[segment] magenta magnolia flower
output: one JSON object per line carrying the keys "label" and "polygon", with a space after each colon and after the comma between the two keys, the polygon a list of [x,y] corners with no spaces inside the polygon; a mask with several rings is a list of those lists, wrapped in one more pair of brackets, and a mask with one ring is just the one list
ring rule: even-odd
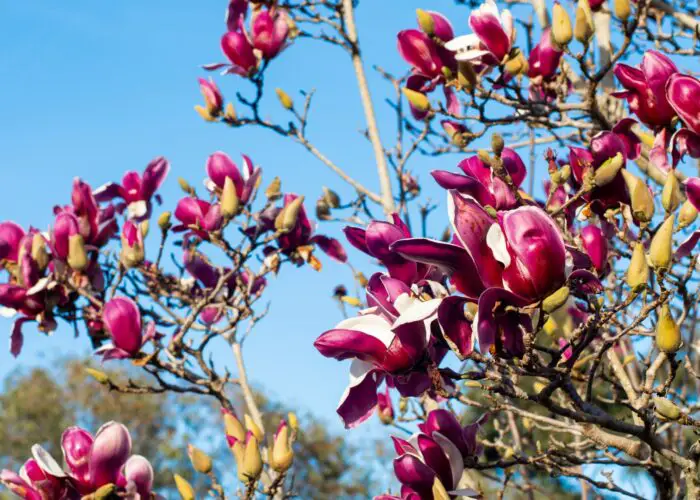
{"label": "magenta magnolia flower", "polygon": [[81,493],[85,493],[89,492],[92,485],[90,477],[89,460],[94,440],[91,434],[85,430],[79,427],[69,427],[63,433],[61,440],[61,444],[64,460],[68,468],[70,476],[72,477],[78,489]]}
{"label": "magenta magnolia flower", "polygon": [[[446,189],[453,189],[463,194],[471,196],[483,206],[490,206],[499,210],[516,207],[517,201],[511,190],[506,183],[494,175],[492,169],[475,155],[461,162],[457,165],[465,174],[457,174],[446,171],[437,170],[430,173],[439,185]],[[526,177],[526,167],[517,153],[509,148],[504,148],[501,157],[505,167],[512,179],[514,184],[519,187]]]}
{"label": "magenta magnolia flower", "polygon": [[416,72],[429,79],[442,76],[442,67],[446,66],[440,56],[437,45],[429,36],[418,30],[414,29],[400,31],[397,36],[398,40],[398,48],[400,56],[413,67]]}
{"label": "magenta magnolia flower", "polygon": [[20,242],[25,235],[25,233],[21,226],[11,221],[6,221],[1,223],[0,224],[0,269],[3,265],[3,261],[14,263],[17,263],[20,245]]}
{"label": "magenta magnolia flower", "polygon": [[656,51],[651,50],[644,54],[640,68],[632,67],[619,62],[614,69],[614,74],[626,90],[613,93],[614,96],[627,99],[631,112],[636,114],[639,119],[650,127],[660,127],[668,125],[676,114],[666,95],[666,86],[670,77],[678,72],[677,67],[667,56]]}
{"label": "magenta magnolia flower", "polygon": [[469,25],[473,33],[456,37],[444,46],[455,53],[455,58],[459,60],[479,62],[488,66],[500,65],[511,50],[515,36],[512,16],[509,10],[504,10],[500,13],[494,0],[486,0],[480,7],[472,11],[469,18]]}
{"label": "magenta magnolia flower", "polygon": [[528,76],[530,80],[530,91],[531,95],[539,99],[551,100],[556,97],[556,90],[549,85],[557,76],[560,62],[563,52],[556,47],[552,42],[551,37],[551,29],[547,28],[543,30],[539,43],[534,47],[530,53],[528,61]]}
{"label": "magenta magnolia flower", "polygon": [[154,479],[154,471],[149,461],[144,457],[140,455],[132,455],[126,462],[123,469],[123,475],[126,491],[134,491],[138,493],[140,499],[146,499],[150,498]]}
{"label": "magenta magnolia flower", "polygon": [[674,74],[668,80],[666,88],[666,96],[670,105],[681,119],[685,127],[678,130],[673,136],[671,140],[673,155],[673,162],[674,166],[686,153],[695,158],[700,158],[700,120],[699,116],[700,80],[688,75]]}
{"label": "magenta magnolia flower", "polygon": [[259,181],[261,173],[261,169],[254,166],[250,158],[243,154],[243,167],[242,172],[226,153],[218,151],[209,156],[206,165],[206,169],[208,177],[207,186],[212,191],[217,191],[223,189],[226,178],[230,178],[235,187],[237,196],[243,206],[248,203]]}
{"label": "magenta magnolia flower", "polygon": [[142,333],[143,327],[140,312],[135,302],[125,297],[117,297],[112,299],[104,305],[102,316],[103,322],[105,327],[112,337],[112,343],[104,345],[98,349],[97,353],[103,355],[104,360],[115,359],[132,358],[137,356],[144,344],[156,336],[154,323],[149,323],[146,328],[146,334]]}
{"label": "magenta magnolia flower", "polygon": [[220,229],[222,225],[223,221],[219,204],[213,204],[196,198],[186,197],[180,200],[177,205],[174,214],[181,224],[173,227],[173,230],[177,232],[189,230],[204,240],[209,240],[209,233]]}
{"label": "magenta magnolia flower", "polygon": [[367,292],[370,309],[357,317],[344,320],[334,329],[324,332],[313,344],[322,355],[340,360],[353,359],[350,370],[350,383],[341,399],[337,412],[347,427],[354,427],[369,418],[378,402],[377,388],[386,377],[403,396],[417,396],[431,387],[429,376],[418,367],[429,352],[430,324],[436,317],[440,299],[421,300],[413,295],[409,287],[399,280],[377,274],[370,281]]}
{"label": "magenta magnolia flower", "polygon": [[98,431],[94,439],[89,458],[89,469],[92,485],[97,488],[103,485],[116,482],[121,469],[126,462],[131,452],[132,443],[128,429],[122,424],[115,422],[110,422],[103,425]]}
{"label": "magenta magnolia flower", "polygon": [[600,227],[593,225],[588,225],[581,230],[581,240],[584,249],[590,258],[595,268],[599,275],[605,272],[607,267],[608,249],[608,240],[603,231]]}
{"label": "magenta magnolia flower", "polygon": [[[481,450],[476,441],[476,435],[483,422],[483,417],[476,422],[463,428],[451,412],[441,409],[430,412],[425,423],[420,425],[420,432],[413,435],[407,440],[392,436],[397,457],[394,461],[394,472],[402,486],[400,499],[412,499],[433,498],[432,489],[436,478],[450,494],[470,497],[477,494],[473,490],[456,490],[465,468],[465,460],[474,461]],[[385,496],[380,498],[390,499],[399,497]]]}
{"label": "magenta magnolia flower", "polygon": [[[224,54],[230,62],[230,65],[225,72],[238,74],[242,76],[250,76],[257,70],[258,60],[253,50],[253,47],[246,34],[242,31],[231,31],[222,36],[221,42],[221,47]],[[226,65],[211,65],[206,69],[215,69]]]}
{"label": "magenta magnolia flower", "polygon": [[129,218],[138,220],[148,218],[152,209],[151,200],[154,196],[159,203],[159,197],[155,194],[167,175],[170,167],[168,161],[163,157],[157,157],[148,164],[142,175],[134,171],[127,172],[123,177],[120,185],[112,182],[108,183],[94,191],[95,199],[99,202],[105,202],[120,198],[124,201],[116,206],[120,212],[126,208]]}
{"label": "magenta magnolia flower", "polygon": [[263,58],[268,59],[273,59],[284,48],[289,32],[289,25],[286,13],[283,10],[271,8],[269,9],[260,11],[254,15],[251,25],[251,35],[254,47],[262,53]]}
{"label": "magenta magnolia flower", "polygon": [[219,115],[223,109],[223,97],[219,89],[212,79],[208,80],[200,77],[198,80],[201,92],[204,98],[207,109],[210,115],[215,116]]}

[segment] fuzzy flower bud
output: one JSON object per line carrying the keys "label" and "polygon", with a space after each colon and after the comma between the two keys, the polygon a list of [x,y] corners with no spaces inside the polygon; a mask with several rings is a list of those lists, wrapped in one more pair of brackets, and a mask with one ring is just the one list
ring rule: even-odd
{"label": "fuzzy flower bud", "polygon": [[678,351],[682,343],[682,338],[680,328],[672,316],[670,308],[667,304],[664,304],[661,309],[656,327],[656,332],[655,336],[656,346],[662,351],[668,354],[673,354]]}
{"label": "fuzzy flower bud", "polygon": [[282,209],[275,220],[275,229],[281,233],[287,233],[293,230],[296,225],[299,214],[302,207],[303,206],[304,196],[299,196],[293,200]]}
{"label": "fuzzy flower bud", "polygon": [[402,88],[402,92],[412,106],[412,107],[421,112],[425,112],[429,110],[431,106],[429,101],[426,95],[420,92],[407,88]]}
{"label": "fuzzy flower bud", "polygon": [[647,262],[643,244],[639,242],[635,244],[626,275],[626,279],[627,283],[634,292],[638,292],[647,284],[649,277],[649,268]]}
{"label": "fuzzy flower bud", "polygon": [[280,103],[285,109],[290,110],[293,108],[293,100],[285,91],[280,88],[276,88],[275,91],[277,96]]}
{"label": "fuzzy flower bud", "polygon": [[221,212],[222,216],[228,219],[233,217],[238,213],[240,205],[240,200],[237,193],[236,188],[231,177],[227,176],[225,179],[220,199]]}
{"label": "fuzzy flower bud", "polygon": [[181,476],[177,474],[174,474],[174,479],[177,490],[183,500],[195,500],[195,493],[193,488],[189,482]]}
{"label": "fuzzy flower bud", "polygon": [[157,219],[157,223],[162,232],[167,232],[172,225],[171,222],[171,212],[167,211],[161,214]]}
{"label": "fuzzy flower bud", "polygon": [[239,467],[238,472],[239,481],[247,482],[256,481],[262,472],[263,466],[262,459],[257,440],[251,433],[248,437],[243,454],[242,467]]}
{"label": "fuzzy flower bud", "polygon": [[659,270],[668,269],[672,260],[672,245],[674,221],[675,217],[672,215],[665,220],[652,239],[649,249],[649,257],[651,264],[655,270]]}
{"label": "fuzzy flower bud", "polygon": [[248,431],[252,433],[259,442],[263,439],[264,436],[262,431],[258,425],[257,425],[249,414],[245,414],[244,417],[245,426]]}
{"label": "fuzzy flower bud", "polygon": [[612,182],[620,171],[624,163],[624,158],[621,153],[617,153],[614,157],[610,158],[603,163],[599,168],[595,170],[594,177],[594,182],[597,187],[602,187]]}
{"label": "fuzzy flower bud", "polygon": [[196,471],[200,473],[207,474],[211,471],[213,466],[211,457],[209,456],[201,450],[191,445],[188,445],[187,450],[188,456],[193,467]]}
{"label": "fuzzy flower bud", "polygon": [[278,472],[284,472],[291,466],[293,459],[293,451],[290,445],[289,427],[285,421],[281,421],[274,439],[274,443],[272,449],[272,454],[270,462],[272,469]]}
{"label": "fuzzy flower bud", "polygon": [[665,398],[659,397],[654,397],[653,400],[655,411],[658,416],[663,419],[673,421],[678,420],[681,416],[681,411],[679,407],[669,400]]}
{"label": "fuzzy flower bud", "polygon": [[696,219],[698,215],[698,211],[697,210],[690,201],[686,200],[681,207],[678,218],[679,224],[679,229],[686,227],[693,223]]}
{"label": "fuzzy flower bud", "polygon": [[552,11],[553,17],[552,22],[551,37],[554,44],[560,47],[564,47],[568,45],[572,39],[573,35],[571,20],[567,11],[559,2],[555,2]]}
{"label": "fuzzy flower bud", "polygon": [[580,42],[587,45],[595,32],[594,27],[592,13],[588,0],[579,0],[576,11],[574,31],[574,37]]}
{"label": "fuzzy flower bud", "polygon": [[667,175],[663,188],[661,202],[665,210],[670,213],[676,210],[682,200],[679,183],[677,178],[673,171],[670,171]]}
{"label": "fuzzy flower bud", "polygon": [[627,185],[633,215],[636,220],[642,223],[646,223],[650,222],[654,214],[655,209],[654,204],[654,198],[647,185],[638,177],[626,170],[623,170],[622,173]]}
{"label": "fuzzy flower bud", "polygon": [[281,181],[279,177],[275,177],[268,186],[265,191],[265,195],[268,200],[273,201],[281,197],[282,193],[281,192]]}

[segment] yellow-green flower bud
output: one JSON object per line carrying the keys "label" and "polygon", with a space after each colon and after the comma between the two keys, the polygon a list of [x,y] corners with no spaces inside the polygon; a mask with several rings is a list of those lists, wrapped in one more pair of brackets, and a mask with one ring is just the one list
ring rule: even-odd
{"label": "yellow-green flower bud", "polygon": [[205,453],[201,450],[191,445],[188,445],[187,450],[188,455],[192,465],[195,470],[200,473],[207,474],[212,470],[213,465],[211,457]]}
{"label": "yellow-green flower bud", "polygon": [[433,17],[427,12],[421,9],[417,9],[416,12],[418,24],[420,28],[426,35],[430,36],[434,34],[435,26],[435,22]]}
{"label": "yellow-green flower bud", "polygon": [[220,199],[221,213],[223,217],[228,219],[233,217],[238,213],[240,202],[237,191],[232,179],[228,175],[225,179]]}
{"label": "yellow-green flower bud", "polygon": [[624,158],[621,153],[617,153],[614,157],[607,159],[594,173],[594,181],[596,186],[599,187],[605,186],[614,180],[624,164]]}
{"label": "yellow-green flower bud", "polygon": [[681,207],[678,218],[679,224],[679,228],[683,228],[693,223],[696,219],[698,215],[698,211],[695,208],[690,201],[686,200]]}
{"label": "yellow-green flower bud", "polygon": [[37,265],[40,270],[44,270],[47,266],[50,260],[49,255],[46,249],[46,242],[43,236],[39,233],[35,233],[32,239],[31,251],[31,255],[32,259]]}
{"label": "yellow-green flower bud", "polygon": [[69,237],[69,247],[67,261],[68,265],[75,271],[82,271],[86,269],[88,265],[88,259],[83,237],[79,234],[74,235]]}
{"label": "yellow-green flower bud", "polygon": [[678,180],[672,169],[667,175],[663,188],[661,201],[664,208],[668,213],[675,211],[681,202],[682,200],[682,196]]}
{"label": "yellow-green flower bud", "polygon": [[265,191],[265,195],[268,200],[273,201],[281,197],[281,181],[279,177],[275,177],[268,186]]}
{"label": "yellow-green flower bud", "polygon": [[193,488],[189,482],[184,478],[178,474],[174,474],[174,479],[176,487],[182,499],[183,500],[195,500],[195,493]]}
{"label": "yellow-green flower bud", "polygon": [[258,425],[257,425],[249,414],[244,414],[244,420],[246,429],[252,433],[256,438],[260,443],[264,436],[262,431]]}
{"label": "yellow-green flower bud", "polygon": [[293,230],[296,224],[301,207],[303,206],[304,196],[299,196],[293,200],[286,206],[280,212],[275,220],[275,229],[279,232],[284,234]]}
{"label": "yellow-green flower bud", "polygon": [[502,153],[505,146],[504,139],[500,134],[494,133],[491,137],[491,148],[495,156],[500,157]]}
{"label": "yellow-green flower bud", "polygon": [[272,449],[272,454],[270,464],[273,469],[278,472],[283,472],[289,469],[293,461],[294,455],[293,450],[290,444],[289,431],[289,425],[282,425],[276,435]]}
{"label": "yellow-green flower bud", "polygon": [[588,0],[579,0],[576,11],[574,31],[574,37],[580,42],[587,45],[595,32],[594,28],[592,12]]}
{"label": "yellow-green flower bud", "polygon": [[638,292],[647,284],[649,277],[649,266],[648,266],[643,244],[639,242],[635,244],[627,272],[626,277],[627,283],[634,292]]}
{"label": "yellow-green flower bud", "polygon": [[258,440],[254,436],[250,436],[245,446],[242,467],[239,467],[238,474],[239,480],[246,482],[251,482],[257,480],[262,472],[263,464],[261,455],[258,444]]}
{"label": "yellow-green flower bud", "polygon": [[172,225],[171,222],[171,212],[168,211],[161,213],[157,220],[157,223],[162,232],[167,232]]}
{"label": "yellow-green flower bud", "polygon": [[477,75],[472,64],[468,61],[458,61],[458,70],[457,81],[461,88],[471,91],[475,87],[477,83]]}
{"label": "yellow-green flower bud", "polygon": [[565,304],[569,297],[570,289],[566,286],[564,286],[543,300],[542,305],[543,310],[547,313],[550,313],[558,309]]}
{"label": "yellow-green flower bud", "polygon": [[652,239],[649,249],[649,259],[652,266],[655,270],[669,269],[672,261],[672,252],[673,230],[675,216],[671,215],[661,225]]}
{"label": "yellow-green flower bud", "polygon": [[681,411],[679,407],[669,400],[665,398],[661,397],[654,397],[653,401],[656,414],[663,419],[673,421],[678,420],[681,416]]}
{"label": "yellow-green flower bud", "polygon": [[656,327],[655,339],[658,349],[666,353],[672,354],[678,351],[682,343],[682,338],[680,328],[672,316],[670,308],[667,304],[664,304],[661,309]]}
{"label": "yellow-green flower bud", "polygon": [[628,19],[631,14],[630,0],[614,0],[613,5],[613,9],[616,17],[619,19],[624,21]]}
{"label": "yellow-green flower bud", "polygon": [[293,100],[285,91],[280,88],[276,88],[275,91],[277,95],[278,99],[280,103],[285,109],[290,110],[293,108]]}
{"label": "yellow-green flower bud", "polygon": [[404,95],[410,103],[416,110],[424,112],[429,110],[431,106],[429,101],[426,95],[420,92],[407,88],[401,88]]}
{"label": "yellow-green flower bud", "polygon": [[559,2],[555,2],[552,11],[552,26],[550,35],[553,43],[557,46],[564,48],[571,42],[573,35],[573,30],[570,17],[567,11]]}
{"label": "yellow-green flower bud", "polygon": [[87,367],[84,372],[89,375],[99,383],[102,384],[109,384],[109,377],[106,373],[99,370]]}
{"label": "yellow-green flower bud", "polygon": [[650,222],[654,214],[654,198],[647,185],[638,177],[626,170],[623,170],[622,173],[625,180],[630,197],[630,201],[633,217],[638,221],[644,223]]}

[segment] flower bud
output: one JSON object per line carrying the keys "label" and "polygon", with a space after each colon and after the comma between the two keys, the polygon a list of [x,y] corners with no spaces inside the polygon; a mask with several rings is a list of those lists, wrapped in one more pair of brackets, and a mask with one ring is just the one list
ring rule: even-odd
{"label": "flower bud", "polygon": [[346,295],[341,297],[340,296],[340,300],[345,303],[352,307],[360,307],[362,304],[361,300],[355,297],[354,297]]}
{"label": "flower bud", "polygon": [[104,372],[91,368],[84,368],[84,372],[90,376],[100,384],[109,384],[109,376]]}
{"label": "flower bud", "polygon": [[221,211],[222,216],[228,219],[233,217],[238,213],[240,202],[235,186],[230,176],[226,176],[220,199]]}
{"label": "flower bud", "polygon": [[468,61],[458,61],[458,84],[464,89],[470,91],[476,86],[477,82],[477,75],[472,64]]}
{"label": "flower bud", "polygon": [[494,133],[491,137],[491,147],[493,152],[495,156],[500,157],[505,145],[503,138],[500,134]]}
{"label": "flower bud", "polygon": [[90,476],[95,486],[97,487],[116,482],[122,467],[126,462],[131,452],[131,438],[128,430],[124,425],[114,422],[108,422],[99,429],[95,437],[90,456]]}
{"label": "flower bud", "polygon": [[429,101],[426,95],[420,92],[407,88],[402,88],[402,92],[409,102],[413,108],[421,112],[425,112],[429,110],[431,106]]}
{"label": "flower bud", "polygon": [[655,209],[653,196],[648,187],[642,180],[626,170],[623,170],[622,173],[625,180],[630,197],[630,201],[633,217],[638,221],[642,223],[646,223],[650,222],[654,214]]}
{"label": "flower bud", "polygon": [[288,412],[288,423],[290,427],[293,432],[298,432],[299,427],[298,424],[298,419],[295,413],[293,412]]}
{"label": "flower bud", "polygon": [[626,279],[627,283],[634,292],[638,292],[647,284],[649,277],[649,268],[647,262],[643,244],[639,242],[635,244],[626,275]]}
{"label": "flower bud", "polygon": [[542,305],[543,310],[547,313],[550,313],[558,309],[565,304],[569,297],[570,291],[568,287],[564,286],[543,300]]}
{"label": "flower bud", "polygon": [[244,417],[245,426],[248,431],[252,433],[259,442],[263,439],[264,436],[262,431],[258,425],[257,425],[249,414],[245,414]]}
{"label": "flower bud", "polygon": [[195,104],[194,109],[200,116],[200,117],[206,121],[212,122],[215,121],[215,117],[211,115],[211,114],[208,109],[200,105],[196,105]]}
{"label": "flower bud", "polygon": [[331,213],[330,208],[323,198],[320,198],[316,204],[316,215],[317,219],[322,220],[331,220]]}
{"label": "flower bud", "polygon": [[686,200],[681,207],[678,218],[679,224],[679,229],[686,227],[691,224],[695,221],[698,215],[697,209],[693,205],[690,201]]}
{"label": "flower bud", "polygon": [[574,37],[580,42],[584,44],[588,44],[594,33],[594,27],[592,13],[588,0],[579,0],[576,11],[574,33]]}
{"label": "flower bud", "polygon": [[213,466],[211,457],[209,456],[201,450],[191,445],[188,445],[187,450],[188,455],[191,463],[193,467],[196,471],[200,473],[207,474],[211,471]]}
{"label": "flower bud", "polygon": [[50,260],[49,255],[46,249],[46,241],[42,235],[38,233],[35,233],[32,238],[31,251],[31,256],[34,261],[37,265],[40,270],[44,270],[47,266]]}
{"label": "flower bud", "polygon": [[179,186],[182,190],[184,192],[187,194],[191,194],[193,193],[193,189],[189,183],[183,178],[182,177],[178,177],[177,181]]}
{"label": "flower bud", "polygon": [[117,490],[117,486],[113,483],[109,483],[102,486],[95,491],[92,495],[92,500],[107,500],[112,497]]}
{"label": "flower bud", "polygon": [[527,73],[529,68],[529,65],[527,60],[520,49],[516,48],[511,51],[506,62],[504,67],[506,72],[512,76],[516,76]]}
{"label": "flower bud", "polygon": [[245,447],[242,466],[238,471],[239,480],[246,482],[251,482],[257,480],[261,473],[263,468],[263,463],[257,440],[251,432],[248,437]]}
{"label": "flower bud", "polygon": [[157,220],[157,223],[162,232],[167,232],[172,225],[171,222],[171,212],[168,211],[161,213]]}
{"label": "flower bud", "polygon": [[682,197],[678,180],[673,170],[672,170],[667,174],[662,193],[662,205],[667,212],[674,212],[682,200]]}
{"label": "flower bud", "polygon": [[74,271],[82,271],[86,269],[88,265],[88,259],[83,237],[80,234],[76,234],[69,237],[69,249],[67,259],[68,264]]}
{"label": "flower bud", "polygon": [[665,303],[661,309],[656,327],[655,339],[656,345],[660,350],[668,354],[672,354],[678,351],[682,343],[682,338],[680,329],[673,317],[669,306]]}
{"label": "flower bud", "polygon": [[654,397],[653,400],[655,411],[658,416],[663,419],[673,421],[678,420],[681,416],[681,411],[679,407],[669,400],[665,398],[661,397]]}
{"label": "flower bud", "polygon": [[292,231],[296,225],[299,214],[302,207],[303,206],[304,196],[299,196],[293,200],[282,209],[275,220],[275,229],[282,234]]}
{"label": "flower bud", "polygon": [[613,5],[613,9],[616,17],[619,19],[624,21],[628,19],[631,14],[630,1],[628,0],[614,0]]}
{"label": "flower bud", "polygon": [[552,42],[559,47],[566,47],[572,39],[573,33],[570,17],[566,10],[559,2],[555,2],[553,8],[552,14],[553,14],[551,33]]}
{"label": "flower bud", "polygon": [[230,121],[235,121],[237,117],[235,109],[232,103],[229,102],[226,106],[225,115],[225,119],[229,120]]}
{"label": "flower bud", "polygon": [[672,248],[673,228],[675,216],[671,215],[661,225],[652,239],[649,249],[649,257],[652,267],[656,270],[668,269],[672,260]]}
{"label": "flower bud", "polygon": [[618,152],[615,156],[605,161],[599,168],[595,170],[594,177],[595,186],[600,187],[604,186],[612,182],[620,171],[624,163],[624,158],[621,153]]}
{"label": "flower bud", "polygon": [[239,441],[244,441],[245,439],[246,433],[244,428],[240,421],[233,412],[224,409],[222,412],[223,418],[224,420],[225,432],[227,436],[231,436]]}
{"label": "flower bud", "polygon": [[154,475],[153,469],[149,461],[144,457],[140,455],[132,455],[126,463],[123,469],[123,474],[128,485],[133,485],[138,493],[138,498],[145,500],[151,498],[151,493],[153,485]]}
{"label": "flower bud", "polygon": [[434,34],[435,28],[435,22],[432,16],[427,12],[421,9],[417,9],[416,12],[418,24],[420,28],[426,35],[431,36]]}
{"label": "flower bud", "polygon": [[289,427],[283,420],[281,422],[274,439],[272,450],[272,454],[270,462],[272,469],[280,473],[288,470],[292,463],[293,459],[293,451],[290,445],[289,432]]}
{"label": "flower bud", "polygon": [[432,498],[435,500],[450,500],[450,496],[447,491],[445,487],[438,477],[436,476],[433,483],[432,490]]}
{"label": "flower bud", "polygon": [[565,164],[559,169],[560,177],[560,182],[563,184],[567,182],[571,176],[571,167],[569,164]]}
{"label": "flower bud", "polygon": [[324,186],[323,188],[323,198],[330,208],[335,209],[340,208],[341,201],[339,195],[334,191]]}
{"label": "flower bud", "polygon": [[281,197],[281,181],[279,177],[275,177],[268,186],[265,191],[265,195],[268,200],[273,201]]}
{"label": "flower bud", "polygon": [[182,499],[183,500],[195,500],[195,493],[193,488],[189,482],[181,476],[177,474],[173,475],[176,487]]}
{"label": "flower bud", "polygon": [[290,110],[293,108],[293,100],[285,91],[280,88],[276,88],[275,91],[277,95],[278,99],[280,103],[285,109]]}

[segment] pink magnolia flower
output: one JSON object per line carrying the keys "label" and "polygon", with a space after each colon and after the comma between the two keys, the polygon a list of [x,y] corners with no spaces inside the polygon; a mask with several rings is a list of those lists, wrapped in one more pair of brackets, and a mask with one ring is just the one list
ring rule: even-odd
{"label": "pink magnolia flower", "polygon": [[547,28],[543,30],[539,43],[534,47],[530,53],[528,61],[528,76],[530,80],[530,91],[532,95],[539,99],[551,100],[556,97],[556,93],[555,89],[551,88],[550,83],[556,78],[563,51],[559,49],[552,43],[551,36],[551,29]]}
{"label": "pink magnolia flower", "polygon": [[[458,167],[462,170],[464,174],[457,174],[446,171],[437,170],[430,173],[440,186],[446,189],[453,189],[463,194],[471,196],[484,206],[490,206],[499,210],[512,208],[516,206],[517,200],[508,185],[495,175],[490,167],[475,155],[459,163]],[[501,156],[504,165],[515,185],[519,187],[526,177],[526,168],[522,160],[516,152],[509,148],[504,148]]]}
{"label": "pink magnolia flower", "polygon": [[416,396],[431,388],[430,378],[420,366],[430,354],[430,325],[436,317],[441,300],[437,298],[424,301],[415,296],[407,285],[398,280],[377,274],[369,281],[367,293],[370,309],[362,312],[360,316],[344,320],[333,329],[323,332],[313,344],[323,356],[339,360],[352,359],[350,370],[350,382],[336,410],[347,428],[356,426],[370,417],[378,403],[377,388],[385,378],[404,396]]}
{"label": "pink magnolia flower", "polygon": [[108,422],[101,427],[95,436],[89,456],[89,470],[92,486],[97,488],[109,483],[116,483],[121,469],[127,461],[131,452],[132,444],[129,431],[124,425],[116,422]]}
{"label": "pink magnolia flower", "polygon": [[132,358],[138,355],[143,345],[148,341],[156,337],[155,324],[150,322],[146,327],[146,331],[144,335],[140,311],[135,302],[127,297],[116,297],[107,302],[104,306],[102,316],[103,322],[105,327],[112,337],[112,343],[104,345],[98,349],[97,353],[102,355],[104,360]]}
{"label": "pink magnolia flower", "polygon": [[473,32],[472,34],[459,36],[446,43],[445,47],[455,53],[455,58],[459,61],[472,61],[491,66],[496,66],[501,64],[510,52],[514,42],[515,34],[512,15],[508,9],[499,12],[495,0],[486,0],[480,7],[472,11],[469,18],[469,25]]}
{"label": "pink magnolia flower", "polygon": [[163,157],[157,157],[149,163],[142,174],[134,171],[129,171],[124,175],[120,184],[110,182],[97,189],[93,193],[97,202],[107,202],[119,198],[124,201],[116,206],[119,212],[127,210],[129,218],[140,220],[148,218],[152,208],[151,200],[155,198],[160,204],[160,199],[156,192],[166,178],[170,167],[168,161]]}
{"label": "pink magnolia flower", "polygon": [[660,127],[668,125],[676,114],[666,95],[666,86],[671,76],[678,73],[677,67],[667,56],[656,51],[651,50],[644,54],[640,67],[632,67],[619,62],[614,69],[614,74],[626,90],[613,93],[615,97],[626,99],[632,112],[644,123],[651,127]]}
{"label": "pink magnolia flower", "polygon": [[189,230],[204,240],[208,240],[210,232],[217,231],[222,227],[223,219],[219,204],[213,204],[196,198],[186,197],[180,200],[177,205],[174,214],[181,224],[173,227],[173,231],[179,232]]}
{"label": "pink magnolia flower", "polygon": [[677,131],[671,139],[674,166],[686,153],[695,158],[700,158],[700,103],[700,80],[691,76],[676,73],[669,78],[666,87],[666,97],[670,105],[680,118],[685,126]]}
{"label": "pink magnolia flower", "polygon": [[234,185],[240,203],[244,205],[249,202],[259,182],[261,173],[260,167],[254,167],[253,163],[248,156],[242,154],[243,160],[243,167],[242,172],[226,153],[218,151],[209,156],[206,165],[206,169],[208,177],[207,182],[207,186],[210,191],[218,191],[223,189],[226,178],[230,178]]}
{"label": "pink magnolia flower", "polygon": [[123,475],[125,483],[125,488],[127,492],[134,492],[138,493],[140,499],[146,499],[151,498],[151,494],[154,478],[154,471],[149,461],[144,457],[140,455],[132,455],[126,462],[123,469]]}
{"label": "pink magnolia flower", "polygon": [[87,431],[79,427],[69,427],[63,433],[61,439],[61,444],[64,460],[68,468],[70,475],[81,493],[85,493],[89,492],[92,485],[90,477],[89,460],[94,440],[92,435]]}
{"label": "pink magnolia flower", "polygon": [[12,263],[17,263],[20,245],[20,242],[25,235],[25,233],[21,226],[11,221],[6,221],[1,223],[0,224],[0,269],[3,267],[3,260]]}
{"label": "pink magnolia flower", "polygon": [[588,225],[582,229],[580,234],[583,248],[590,258],[595,268],[599,275],[605,272],[608,265],[608,239],[601,228],[595,225]]}
{"label": "pink magnolia flower", "polygon": [[201,92],[204,98],[207,110],[211,116],[217,116],[223,111],[223,97],[217,85],[211,79],[207,80],[208,79],[199,78],[198,80]]}
{"label": "pink magnolia flower", "polygon": [[223,35],[221,41],[221,47],[224,54],[230,62],[230,65],[220,64],[205,66],[206,69],[217,69],[228,65],[228,69],[224,73],[234,73],[239,75],[248,77],[256,72],[258,65],[258,60],[254,52],[253,47],[245,32],[241,31],[230,31]]}
{"label": "pink magnolia flower", "polygon": [[254,48],[261,52],[264,59],[273,59],[285,46],[289,31],[289,24],[286,13],[280,9],[270,8],[266,10],[261,10],[254,15],[251,25],[251,36]]}

